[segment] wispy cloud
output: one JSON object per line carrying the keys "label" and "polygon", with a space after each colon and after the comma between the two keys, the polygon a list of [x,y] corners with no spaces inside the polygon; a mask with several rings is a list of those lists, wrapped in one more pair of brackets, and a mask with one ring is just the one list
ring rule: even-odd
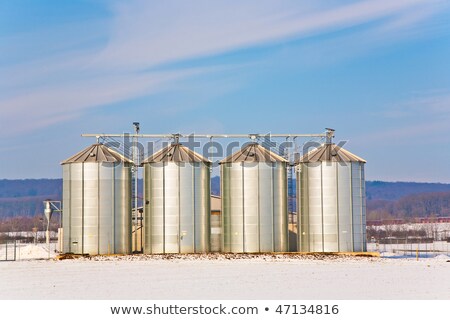
{"label": "wispy cloud", "polygon": [[383,131],[378,128],[374,131],[359,135],[356,139],[356,144],[366,144],[398,145],[407,143],[412,145],[420,143],[425,144],[432,142],[441,141],[450,142],[448,134],[450,119],[450,92],[447,90],[432,90],[430,91],[414,93],[412,98],[393,104],[386,106],[384,110],[371,116],[378,118],[377,121],[381,123],[392,120],[394,125],[384,124]]}
{"label": "wispy cloud", "polygon": [[420,116],[423,121],[425,117],[438,117],[442,119],[444,117],[450,117],[450,93],[446,90],[433,90],[431,91],[414,93],[414,98],[400,103],[390,105],[389,108],[381,113],[384,117],[399,119]]}
{"label": "wispy cloud", "polygon": [[[137,1],[130,5],[121,4],[116,6],[111,38],[105,49],[99,54],[97,62],[108,67],[113,64],[118,67],[135,68],[173,61],[214,54],[257,45],[319,34],[368,23],[381,19],[398,17],[404,19],[405,13],[412,14],[422,12],[424,7],[435,11],[428,0],[401,0],[397,1],[375,0],[365,0],[330,8],[325,2],[317,2],[314,6],[304,0],[296,5],[291,1],[253,1],[230,5],[228,1],[216,1],[213,6],[204,1],[193,1],[189,2],[167,1],[158,6],[146,1]],[[411,19],[409,25],[419,19]]]}
{"label": "wispy cloud", "polygon": [[[93,21],[91,27],[82,26],[82,32],[77,32],[76,25],[62,26],[58,32],[44,30],[16,36],[9,39],[8,48],[0,57],[0,72],[5,76],[0,81],[1,133],[17,133],[34,129],[78,116],[87,109],[115,103],[165,90],[178,81],[212,70],[207,68],[168,70],[150,72],[145,70],[162,64],[213,55],[256,46],[321,34],[378,21],[384,26],[383,32],[406,26],[410,27],[434,14],[436,1],[416,0],[376,0],[351,2],[341,6],[337,1],[331,7],[329,2],[315,1],[256,1],[233,3],[226,1],[217,1],[213,4],[208,1],[175,1],[153,2],[140,0],[113,3],[111,20]],[[21,119],[22,126],[12,126],[16,119]],[[51,49],[39,49],[48,45]],[[15,60],[13,55],[21,53]],[[30,46],[22,45],[30,42]],[[23,50],[31,50],[24,54]]]}
{"label": "wispy cloud", "polygon": [[[165,89],[167,84],[205,71],[201,70],[186,70],[158,73],[148,73],[140,75],[134,74],[111,75],[107,77],[102,76],[85,79],[81,82],[67,82],[61,85],[52,84],[39,90],[33,90],[8,98],[0,100],[2,107],[2,120],[13,119],[20,119],[20,122],[15,122],[14,129],[18,131],[29,131],[78,116],[80,112],[86,109],[103,105],[116,103],[134,97],[151,94]],[[8,127],[7,122],[3,128]]]}

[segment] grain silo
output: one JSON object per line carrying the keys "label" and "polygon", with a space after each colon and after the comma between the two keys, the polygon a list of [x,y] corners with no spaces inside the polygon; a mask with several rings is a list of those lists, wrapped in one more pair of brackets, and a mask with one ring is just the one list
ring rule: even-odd
{"label": "grain silo", "polygon": [[286,172],[287,160],[256,143],[252,143],[221,161],[222,222],[223,230],[222,252],[288,252],[287,171]]}
{"label": "grain silo", "polygon": [[148,254],[169,253],[201,253],[210,251],[210,161],[197,153],[178,143],[173,143],[143,161],[144,171],[144,253]]}
{"label": "grain silo", "polygon": [[326,143],[304,155],[297,163],[297,207],[299,212],[298,245],[299,251],[308,252],[357,252],[366,251],[366,212],[364,166],[366,161],[335,144],[329,139]]}
{"label": "grain silo", "polygon": [[131,252],[131,169],[132,165],[131,161],[104,145],[97,143],[85,149],[61,163],[63,168],[63,253],[86,254],[94,255],[101,254],[125,254]]}

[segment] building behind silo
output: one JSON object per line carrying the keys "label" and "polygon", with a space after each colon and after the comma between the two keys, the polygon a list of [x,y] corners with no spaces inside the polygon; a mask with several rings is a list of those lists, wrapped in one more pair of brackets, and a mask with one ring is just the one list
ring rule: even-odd
{"label": "building behind silo", "polygon": [[256,143],[250,143],[240,150],[221,161],[222,224],[223,231],[222,252],[233,252],[237,253],[244,252],[288,252],[287,171],[286,172],[287,160]]}
{"label": "building behind silo", "polygon": [[113,150],[102,144],[97,143],[85,149],[61,163],[63,168],[63,252],[67,253],[96,255],[101,254],[126,254],[131,252],[131,172],[132,162]]}
{"label": "building behind silo", "polygon": [[366,251],[366,206],[364,168],[365,160],[328,141],[328,142],[304,155],[297,163],[297,209],[299,213],[298,244],[299,251],[308,252],[357,252]]}
{"label": "building behind silo", "polygon": [[144,171],[144,254],[174,253],[201,253],[210,251],[210,235],[211,231],[210,218],[210,161],[197,153],[178,143],[174,143],[164,148],[143,161]]}
{"label": "building behind silo", "polygon": [[221,196],[211,195],[211,252],[220,252],[222,245],[221,246],[222,238],[222,229],[221,225],[222,221],[221,208]]}

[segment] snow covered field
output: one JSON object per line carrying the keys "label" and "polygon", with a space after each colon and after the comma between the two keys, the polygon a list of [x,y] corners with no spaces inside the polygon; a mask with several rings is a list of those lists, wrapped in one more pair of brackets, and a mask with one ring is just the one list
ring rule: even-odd
{"label": "snow covered field", "polygon": [[26,260],[0,263],[0,299],[153,299],[296,299],[450,299],[450,261],[450,257],[443,255],[433,258],[418,260],[404,259],[342,257],[321,257],[257,256],[250,259],[233,259],[216,255],[215,260],[197,259],[187,255],[181,258],[169,259],[159,256],[155,258],[147,256],[101,257],[93,259],[56,260]]}

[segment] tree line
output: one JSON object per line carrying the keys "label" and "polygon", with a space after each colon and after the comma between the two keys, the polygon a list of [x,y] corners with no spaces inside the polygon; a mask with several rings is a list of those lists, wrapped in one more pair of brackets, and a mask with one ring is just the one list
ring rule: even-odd
{"label": "tree line", "polygon": [[450,192],[437,192],[433,193],[425,193],[405,196],[397,200],[367,200],[367,220],[407,219],[409,218],[424,217],[441,217],[450,216]]}

